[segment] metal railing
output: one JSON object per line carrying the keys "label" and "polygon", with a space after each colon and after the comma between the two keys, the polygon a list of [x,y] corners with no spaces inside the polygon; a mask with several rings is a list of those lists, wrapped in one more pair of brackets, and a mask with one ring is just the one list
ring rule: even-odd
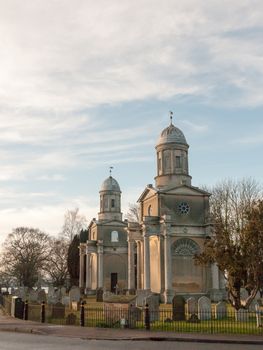
{"label": "metal railing", "polygon": [[[76,311],[63,306],[40,304],[24,303],[23,313],[21,318],[39,322],[44,322],[63,325],[72,325],[90,327],[146,329],[152,331],[167,331],[183,333],[190,332],[198,333],[197,332],[213,334],[254,334],[263,335],[262,323],[263,323],[262,311],[255,312],[245,311],[238,315],[235,310],[229,308],[224,313],[206,312],[204,311],[197,314],[188,314],[184,312],[177,312],[168,308],[151,311],[148,307],[140,308],[119,308],[114,310],[82,303]],[[3,308],[7,314],[11,314],[11,299],[7,296],[3,296],[0,300]]]}

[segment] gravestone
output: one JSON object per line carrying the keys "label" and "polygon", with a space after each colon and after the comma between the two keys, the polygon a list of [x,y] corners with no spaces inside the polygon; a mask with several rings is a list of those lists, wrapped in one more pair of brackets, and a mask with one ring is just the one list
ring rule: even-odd
{"label": "gravestone", "polygon": [[57,319],[64,319],[65,315],[65,306],[61,303],[57,303],[53,305],[52,304],[51,311],[51,317]]}
{"label": "gravestone", "polygon": [[242,308],[236,311],[235,312],[235,320],[239,322],[247,322],[249,319],[249,313],[247,309],[244,309]]}
{"label": "gravestone", "polygon": [[40,303],[44,302],[42,301],[46,302],[46,294],[44,290],[42,289],[41,289],[37,291],[37,301]]}
{"label": "gravestone", "polygon": [[35,303],[33,302],[37,302],[38,296],[38,292],[32,289],[29,291],[29,298],[28,296],[29,301]]}
{"label": "gravestone", "polygon": [[21,298],[23,300],[27,299],[26,298],[27,292],[28,292],[28,288],[26,287],[19,287],[17,294],[17,296]]}
{"label": "gravestone", "polygon": [[150,292],[146,290],[137,290],[136,295],[136,306],[141,307],[145,306],[145,299],[152,294],[150,293],[152,292]]}
{"label": "gravestone", "polygon": [[145,302],[144,305],[148,304],[150,317],[150,322],[158,321],[160,317],[159,312],[159,295],[155,295],[153,294],[145,298]]}
{"label": "gravestone", "polygon": [[136,323],[137,321],[141,321],[142,313],[141,309],[135,306],[136,305],[132,303],[128,311],[128,320],[127,324],[128,328],[134,328],[136,327]]}
{"label": "gravestone", "polygon": [[211,300],[208,298],[204,296],[200,298],[199,297],[198,304],[198,317],[201,321],[204,320],[210,320],[211,318]]}
{"label": "gravestone", "polygon": [[174,297],[172,302],[173,310],[173,321],[185,320],[185,301],[183,297],[178,295]]}
{"label": "gravestone", "polygon": [[103,290],[102,288],[98,288],[96,291],[96,302],[103,302]]}
{"label": "gravestone", "polygon": [[262,323],[261,314],[260,307],[258,303],[255,304],[256,320],[258,329],[260,327],[262,327]]}
{"label": "gravestone", "polygon": [[198,309],[198,307],[196,299],[193,297],[189,297],[191,298],[187,299],[185,307],[186,309],[187,318],[189,319],[191,316],[192,315],[197,315]]}
{"label": "gravestone", "polygon": [[67,315],[66,320],[66,325],[74,325],[76,324],[76,320],[77,318],[75,314],[71,313]]}
{"label": "gravestone", "polygon": [[47,292],[48,297],[54,294],[55,290],[54,286],[52,285],[48,287],[48,294]]}
{"label": "gravestone", "polygon": [[222,302],[217,303],[215,307],[215,319],[223,319],[227,317],[227,307],[225,302],[221,301]]}
{"label": "gravestone", "polygon": [[61,297],[65,296],[67,293],[66,288],[65,287],[61,287],[60,292]]}
{"label": "gravestone", "polygon": [[81,296],[79,287],[74,286],[70,289],[69,294],[70,302],[70,306],[73,301],[79,302]]}
{"label": "gravestone", "polygon": [[60,291],[58,290],[53,289],[52,291],[48,293],[47,300],[48,300],[48,304],[55,304],[59,302],[60,302],[61,298],[60,295]]}
{"label": "gravestone", "polygon": [[72,301],[71,306],[71,310],[74,311],[79,311],[80,309],[80,303],[76,301]]}
{"label": "gravestone", "polygon": [[70,299],[69,296],[63,296],[61,299],[61,303],[67,307],[69,307],[70,303]]}
{"label": "gravestone", "polygon": [[240,291],[240,297],[241,303],[243,306],[245,302],[248,297],[248,293],[246,289],[245,288],[241,288]]}
{"label": "gravestone", "polygon": [[255,305],[258,304],[258,300],[255,298],[257,297],[255,297],[250,304],[248,308],[249,311],[251,312],[255,312]]}
{"label": "gravestone", "polygon": [[129,321],[131,325],[131,327],[134,323],[134,318],[130,318],[134,315],[132,314],[132,310],[135,304],[135,296],[120,295],[116,295],[114,294],[104,299],[103,310],[104,310],[105,320],[106,323],[111,326],[118,323],[127,325]]}

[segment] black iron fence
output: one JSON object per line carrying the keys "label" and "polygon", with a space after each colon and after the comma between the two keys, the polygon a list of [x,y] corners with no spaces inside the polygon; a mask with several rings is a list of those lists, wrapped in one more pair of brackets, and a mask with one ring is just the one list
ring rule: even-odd
{"label": "black iron fence", "polygon": [[[20,318],[40,322],[44,322],[63,325],[72,325],[90,327],[117,328],[146,329],[152,331],[169,331],[182,333],[189,332],[197,332],[215,334],[254,334],[263,335],[263,330],[262,326],[263,320],[263,311],[252,312],[245,310],[238,312],[229,307],[224,313],[216,312],[202,312],[190,314],[179,312],[170,308],[160,309],[155,311],[149,310],[149,307],[139,308],[135,307],[129,308],[107,309],[107,307],[97,307],[92,304],[84,304],[78,305],[77,309],[73,310],[63,306],[56,305],[36,304],[23,302],[23,311]],[[0,303],[7,314],[14,312],[10,297],[3,295],[0,299]]]}

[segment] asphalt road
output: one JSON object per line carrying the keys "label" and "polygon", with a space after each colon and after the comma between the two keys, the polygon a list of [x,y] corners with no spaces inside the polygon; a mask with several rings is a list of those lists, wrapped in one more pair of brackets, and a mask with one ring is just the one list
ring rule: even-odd
{"label": "asphalt road", "polygon": [[73,350],[108,350],[112,349],[117,350],[149,350],[147,349],[156,350],[171,350],[217,350],[259,350],[263,349],[263,345],[251,345],[229,344],[194,343],[184,342],[172,342],[166,341],[162,342],[158,341],[113,341],[93,340],[59,337],[28,334],[5,332],[0,332],[0,350]]}

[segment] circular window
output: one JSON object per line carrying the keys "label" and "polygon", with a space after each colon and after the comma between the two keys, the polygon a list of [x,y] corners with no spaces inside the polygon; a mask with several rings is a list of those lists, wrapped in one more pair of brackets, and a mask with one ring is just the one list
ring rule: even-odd
{"label": "circular window", "polygon": [[183,214],[188,214],[190,209],[190,207],[188,203],[184,202],[183,202],[179,204],[178,208],[180,213]]}

